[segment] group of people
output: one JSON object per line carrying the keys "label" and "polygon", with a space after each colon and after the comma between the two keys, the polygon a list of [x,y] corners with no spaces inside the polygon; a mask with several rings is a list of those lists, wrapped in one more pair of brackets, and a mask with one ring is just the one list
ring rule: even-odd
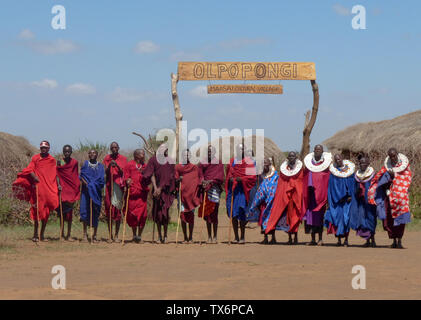
{"label": "group of people", "polygon": [[[34,223],[33,242],[47,241],[44,234],[50,213],[56,210],[61,218],[61,237],[72,242],[71,231],[74,203],[80,199],[80,219],[83,223],[83,240],[88,241],[88,226],[91,231],[90,241],[97,242],[97,229],[102,204],[103,188],[105,187],[104,209],[109,231],[109,241],[120,242],[119,235],[121,221],[127,221],[133,232],[133,242],[142,242],[142,232],[146,224],[148,195],[151,187],[153,203],[152,218],[157,227],[158,242],[166,244],[169,219],[169,210],[176,198],[185,243],[193,242],[195,213],[206,222],[209,243],[217,243],[219,202],[222,194],[225,189],[227,215],[230,220],[229,242],[245,244],[246,223],[257,222],[264,237],[262,244],[276,243],[275,230],[282,230],[288,233],[288,244],[298,244],[298,228],[303,222],[306,233],[311,234],[311,240],[307,245],[323,245],[323,230],[335,235],[338,246],[348,246],[348,236],[351,228],[366,241],[365,247],[376,247],[375,236],[378,217],[383,221],[383,227],[393,241],[391,248],[403,248],[402,239],[406,225],[411,220],[408,192],[411,181],[411,172],[407,157],[393,148],[389,150],[383,166],[377,173],[370,165],[370,158],[363,153],[358,157],[357,166],[337,153],[333,157],[319,145],[301,161],[296,152],[290,152],[277,171],[272,157],[264,158],[262,174],[257,174],[256,162],[251,153],[246,151],[243,144],[237,144],[235,155],[225,167],[219,159],[213,146],[208,147],[207,154],[197,166],[190,162],[191,155],[189,149],[183,150],[180,163],[176,164],[168,155],[168,146],[164,142],[147,163],[144,149],[136,149],[130,162],[119,151],[119,144],[113,141],[110,146],[110,152],[101,163],[97,160],[98,152],[90,149],[88,157],[79,170],[79,163],[72,156],[72,146],[64,145],[62,160],[57,160],[49,154],[50,144],[43,140],[40,145],[40,153],[34,156],[30,164],[19,174],[13,185],[15,197],[31,202],[30,216]],[[64,232],[64,220],[68,225],[66,236]],[[235,233],[231,242],[231,230]]]}

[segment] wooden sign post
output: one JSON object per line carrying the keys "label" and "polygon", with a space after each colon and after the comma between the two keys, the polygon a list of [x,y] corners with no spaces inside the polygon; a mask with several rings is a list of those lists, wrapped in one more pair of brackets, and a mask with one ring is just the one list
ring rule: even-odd
{"label": "wooden sign post", "polygon": [[311,62],[179,62],[178,67],[178,72],[179,80],[254,80],[316,80],[315,64]]}
{"label": "wooden sign post", "polygon": [[283,85],[266,85],[250,84],[248,85],[208,85],[207,90],[208,94],[226,94],[239,93],[262,94],[283,94]]}
{"label": "wooden sign post", "polygon": [[[313,105],[310,117],[310,111],[307,112],[303,134],[303,140],[301,154],[302,159],[310,150],[310,135],[316,120],[319,104],[319,90],[316,81],[316,75],[315,64],[312,62],[178,62],[178,74],[171,74],[172,85],[171,89],[174,107],[176,122],[176,143],[177,161],[180,135],[180,123],[183,118],[180,107],[177,90],[177,85],[179,80],[191,81],[212,80],[238,80],[242,81],[251,80],[310,80],[313,93]],[[265,85],[250,84],[246,85],[208,85],[208,94],[244,93],[267,94],[283,94],[283,87],[280,85]]]}

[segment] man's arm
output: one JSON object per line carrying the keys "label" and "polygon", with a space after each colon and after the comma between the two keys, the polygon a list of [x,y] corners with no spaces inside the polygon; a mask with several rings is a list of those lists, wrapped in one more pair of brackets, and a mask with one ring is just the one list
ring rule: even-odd
{"label": "man's arm", "polygon": [[30,174],[35,183],[39,183],[40,181],[38,177],[36,176],[34,172],[31,172]]}
{"label": "man's arm", "polygon": [[56,180],[58,189],[61,193],[62,189],[62,188],[60,184],[60,180],[58,176],[56,176]]}
{"label": "man's arm", "polygon": [[154,191],[153,196],[155,197],[159,197],[161,192],[161,189],[157,187],[156,183],[156,179],[154,174],[153,176],[152,174],[151,179],[153,185]]}

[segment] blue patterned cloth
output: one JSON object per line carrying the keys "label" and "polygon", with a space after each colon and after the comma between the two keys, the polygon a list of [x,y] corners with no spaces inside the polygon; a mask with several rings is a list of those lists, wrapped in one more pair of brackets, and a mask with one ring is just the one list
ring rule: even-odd
{"label": "blue patterned cloth", "polygon": [[[237,184],[234,190],[232,217],[237,219],[241,221],[246,221],[247,202],[245,192],[244,192],[242,183],[237,183]],[[231,200],[232,188],[232,184],[229,184],[228,192],[227,197],[226,206],[228,218],[230,218],[231,208]],[[236,165],[237,161],[235,158],[232,165],[233,167]],[[254,160],[254,165],[256,164]]]}
{"label": "blue patterned cloth", "polygon": [[[345,178],[334,176],[336,175],[331,174],[329,179],[328,192],[328,198],[329,208],[325,214],[325,225],[327,228],[331,224],[336,227],[336,236],[343,236],[349,232],[350,228],[350,212],[351,204],[355,199],[356,182],[353,175]],[[348,197],[352,198],[351,202],[347,202]]]}
{"label": "blue patterned cloth", "polygon": [[105,184],[105,178],[104,180],[105,173],[104,166],[100,163],[94,168],[89,165],[89,161],[85,161],[85,162],[81,169],[80,176],[81,180],[83,178],[87,182],[87,186],[82,185],[82,189],[80,205],[80,220],[86,222],[90,227],[90,219],[91,221],[90,212],[90,201],[92,198],[92,208],[93,214],[92,221],[93,227],[98,227],[98,220],[100,213],[101,209],[102,197],[102,190]]}
{"label": "blue patterned cloth", "polygon": [[350,216],[350,227],[355,230],[368,231],[370,232],[370,235],[375,234],[377,222],[376,206],[368,203],[368,198],[367,194],[370,186],[371,180],[359,183],[357,180],[355,192],[358,192],[358,188],[360,184],[364,186],[364,193],[361,195],[357,194],[355,201],[351,201]]}
{"label": "blue patterned cloth", "polygon": [[[263,232],[266,229],[276,191],[279,176],[276,171],[275,174],[271,177],[263,180],[258,189],[247,213],[247,217],[246,217],[248,221],[257,222],[262,221],[262,228]],[[266,205],[261,218],[260,217],[261,211],[260,208],[261,203]],[[285,230],[279,223],[276,227],[276,230]]]}

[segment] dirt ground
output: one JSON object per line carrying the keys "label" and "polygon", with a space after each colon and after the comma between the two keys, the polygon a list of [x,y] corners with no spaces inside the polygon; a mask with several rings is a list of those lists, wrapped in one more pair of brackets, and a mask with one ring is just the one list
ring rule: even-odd
{"label": "dirt ground", "polygon": [[[218,244],[175,244],[175,231],[170,232],[169,239],[172,243],[164,245],[150,243],[152,233],[148,229],[143,238],[148,242],[141,244],[128,243],[124,246],[103,242],[92,245],[88,243],[67,243],[52,241],[37,246],[29,240],[20,240],[12,251],[0,250],[0,299],[235,299],[421,299],[421,231],[407,231],[404,240],[405,250],[389,249],[390,242],[385,232],[380,232],[377,237],[378,248],[361,248],[364,241],[352,234],[350,238],[351,247],[334,247],[336,241],[332,235],[325,237],[325,247],[310,247],[305,245],[310,235],[299,234],[300,245],[286,246],[287,234],[278,231],[277,239],[281,244],[264,246],[257,243],[262,239],[258,228],[246,230],[246,245],[230,245],[226,243],[228,233],[227,222],[222,218]],[[63,265],[66,269],[66,290],[55,290],[50,286],[53,275],[50,271],[54,265]],[[354,290],[350,283],[354,276],[351,272],[353,265],[363,265],[366,269],[366,290]],[[196,223],[195,240],[199,242],[201,225]]]}

